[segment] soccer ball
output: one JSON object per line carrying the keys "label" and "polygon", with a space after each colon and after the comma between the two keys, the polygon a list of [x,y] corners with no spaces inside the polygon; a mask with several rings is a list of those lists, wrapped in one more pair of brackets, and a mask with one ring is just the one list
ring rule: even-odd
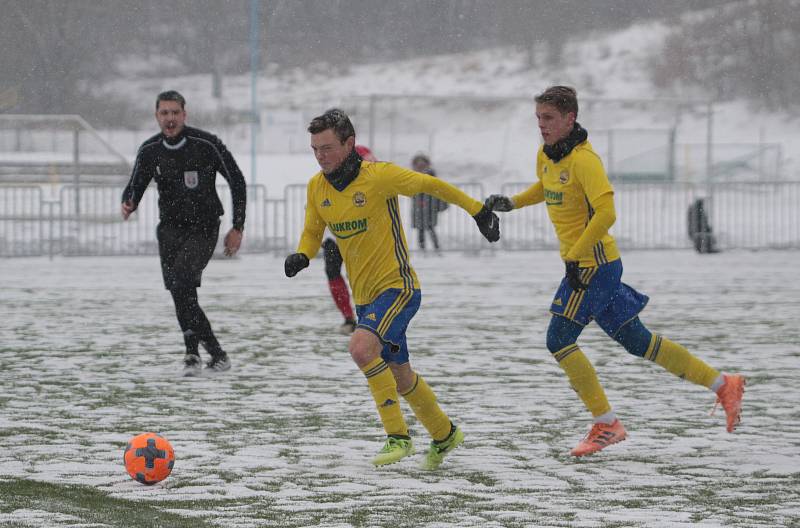
{"label": "soccer ball", "polygon": [[155,433],[147,432],[133,437],[127,444],[124,453],[124,464],[129,475],[135,480],[146,485],[151,485],[161,481],[168,477],[174,467],[174,450],[170,443],[164,438]]}

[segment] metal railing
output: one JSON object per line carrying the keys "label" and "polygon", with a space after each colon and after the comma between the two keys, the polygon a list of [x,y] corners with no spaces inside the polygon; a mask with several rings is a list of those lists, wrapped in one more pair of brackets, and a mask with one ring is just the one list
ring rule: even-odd
{"label": "metal railing", "polygon": [[[749,182],[700,185],[685,183],[615,183],[617,220],[611,231],[622,249],[691,249],[687,219],[688,207],[702,197],[719,249],[800,248],[800,182]],[[157,192],[146,193],[136,213],[125,223],[121,220],[119,208],[122,186],[109,185],[46,187],[25,184],[21,186],[0,186],[0,257],[157,254],[155,233],[158,217]],[[539,205],[501,215],[501,243],[489,245],[479,234],[472,219],[456,206],[440,213],[436,229],[442,251],[477,251],[489,248],[512,250],[552,249],[559,247],[545,206]],[[264,186],[248,186],[247,224],[242,251],[246,253],[285,252],[293,250],[297,245],[304,224],[306,193],[304,185],[287,185],[281,199],[268,198]],[[410,198],[400,197],[400,208],[409,248],[418,249],[417,235],[412,229]],[[487,195],[481,183],[459,185],[466,192],[480,200]],[[530,183],[506,183],[500,190],[503,194],[512,195],[525,189]],[[230,192],[227,186],[219,186],[217,190],[227,211],[230,207]],[[220,232],[221,238],[230,226],[230,214],[225,214]]]}
{"label": "metal railing", "polygon": [[0,114],[0,181],[13,184],[28,183],[71,183],[75,185],[86,183],[121,183],[131,171],[128,161],[85,120],[79,115],[26,115]]}
{"label": "metal railing", "polygon": [[[800,248],[800,213],[796,204],[800,203],[800,182],[727,182],[702,185],[683,183],[615,183],[615,204],[617,219],[611,231],[621,249],[671,249],[692,248],[692,242],[688,235],[688,207],[699,198],[704,199],[718,249]],[[503,249],[541,249],[558,245],[545,207],[529,207],[504,216],[501,226]],[[502,186],[502,194],[512,195],[528,187],[530,183],[509,183]]]}

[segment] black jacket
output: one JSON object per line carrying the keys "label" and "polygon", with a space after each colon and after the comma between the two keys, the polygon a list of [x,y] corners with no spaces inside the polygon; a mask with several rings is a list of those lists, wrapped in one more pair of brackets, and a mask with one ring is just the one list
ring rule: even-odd
{"label": "black jacket", "polygon": [[244,228],[246,201],[246,184],[243,176],[233,157],[219,138],[205,131],[185,126],[180,136],[169,141],[160,133],[146,140],[139,149],[130,180],[122,194],[122,201],[131,200],[137,207],[151,179],[155,178],[158,187],[160,219],[163,223],[177,226],[215,223],[224,211],[215,186],[217,171],[227,180],[231,190],[233,205],[233,226],[239,229]]}

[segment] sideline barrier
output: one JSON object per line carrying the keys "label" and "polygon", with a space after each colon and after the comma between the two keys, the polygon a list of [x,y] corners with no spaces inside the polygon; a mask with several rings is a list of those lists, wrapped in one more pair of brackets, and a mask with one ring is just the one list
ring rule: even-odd
{"label": "sideline barrier", "polygon": [[[614,183],[617,220],[611,231],[622,249],[689,249],[693,245],[688,236],[687,214],[689,206],[698,198],[704,199],[718,249],[800,248],[800,182],[758,182],[700,185],[683,183]],[[114,185],[48,186],[23,185],[19,186],[0,186],[0,257],[157,254],[155,232],[158,221],[157,192],[146,193],[136,213],[126,222],[121,221],[119,207],[122,187]],[[507,214],[501,213],[501,242],[491,245],[482,238],[470,217],[456,206],[439,214],[436,230],[442,251],[522,250],[551,249],[558,246],[545,206],[540,204]],[[295,249],[301,234],[305,212],[305,185],[286,186],[282,199],[269,199],[263,185],[248,186],[248,210],[242,253],[283,253]],[[400,197],[401,214],[409,248],[418,249],[417,233],[411,226],[411,198]],[[230,227],[230,193],[227,186],[218,186],[218,193],[226,211],[220,231],[221,239]],[[481,199],[486,195],[482,183],[466,183],[458,186],[471,195]],[[506,183],[499,191],[511,196],[525,189],[529,183]]]}

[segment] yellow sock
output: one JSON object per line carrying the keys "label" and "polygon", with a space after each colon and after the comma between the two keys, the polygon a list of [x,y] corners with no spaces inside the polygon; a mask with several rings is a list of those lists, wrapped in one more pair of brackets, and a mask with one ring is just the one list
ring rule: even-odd
{"label": "yellow sock", "polygon": [[644,357],[656,363],[675,375],[681,378],[706,387],[710,388],[720,374],[717,370],[692,354],[684,347],[663,337],[652,334],[651,342]]}
{"label": "yellow sock", "polygon": [[554,356],[560,366],[566,373],[573,388],[577,393],[594,418],[612,411],[601,385],[594,368],[588,359],[576,344],[571,344],[555,353]]}
{"label": "yellow sock", "polygon": [[367,379],[371,393],[375,401],[382,422],[387,435],[393,435],[408,436],[408,429],[400,408],[396,381],[391,371],[382,358],[378,357],[361,369]]}
{"label": "yellow sock", "polygon": [[441,409],[437,403],[436,397],[430,387],[420,375],[416,373],[415,378],[415,382],[411,389],[402,394],[412,409],[415,415],[427,430],[434,440],[439,441],[446,439],[450,432],[451,426],[451,422],[449,418]]}

